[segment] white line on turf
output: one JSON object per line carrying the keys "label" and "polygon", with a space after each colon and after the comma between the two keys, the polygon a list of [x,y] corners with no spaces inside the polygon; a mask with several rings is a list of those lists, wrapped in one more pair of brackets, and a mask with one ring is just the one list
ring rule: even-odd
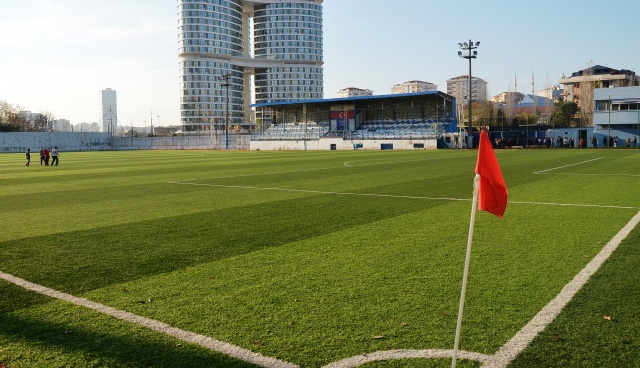
{"label": "white line on turf", "polygon": [[[609,242],[562,290],[555,298],[551,301],[513,337],[492,356],[470,352],[459,352],[459,357],[463,359],[472,360],[483,363],[483,368],[506,368],[533,340],[543,330],[554,320],[582,287],[587,283],[590,278],[613,253],[621,243],[640,222],[640,211],[609,241]],[[366,363],[377,361],[395,360],[411,358],[451,358],[454,350],[393,350],[391,351],[379,351],[349,358],[327,365],[323,368],[354,368]]]}
{"label": "white line on turf", "polygon": [[498,368],[505,367],[517,357],[533,340],[548,325],[557,317],[564,308],[573,298],[578,291],[583,287],[602,265],[613,253],[621,243],[640,222],[640,211],[605,245],[605,246],[561,291],[555,298],[551,301],[511,339],[499,349],[497,353],[492,357],[491,362],[485,367]]}
{"label": "white line on turf", "polygon": [[470,201],[470,199],[448,198],[439,198],[415,196],[391,195],[381,194],[365,193],[343,192],[337,192],[313,190],[293,189],[286,188],[266,187],[238,186],[200,183],[184,182],[169,182],[172,184],[202,186],[236,189],[261,190],[272,191],[297,192],[302,193],[321,194],[344,195],[358,196],[379,197],[399,198],[410,199],[442,200],[445,201]]}
{"label": "white line on turf", "polygon": [[[322,368],[354,368],[364,364],[377,361],[428,358],[426,359],[449,358],[453,357],[453,350],[426,349],[428,350],[399,350],[379,351],[348,358],[326,365]],[[485,364],[489,362],[491,358],[490,356],[478,353],[463,351],[459,351],[458,356],[462,359],[477,361]]]}
{"label": "white line on turf", "polygon": [[[339,192],[311,190],[284,188],[270,187],[262,187],[231,185],[201,183],[173,181],[169,184],[201,186],[221,188],[274,191],[278,191],[300,193],[321,194],[342,195],[358,196],[377,197],[430,200],[445,201],[471,201],[471,198],[428,197],[420,196],[393,195],[389,194],[361,193],[351,192]],[[556,203],[546,202],[529,202],[509,201],[510,204],[524,204],[539,205],[556,206],[579,207],[611,208],[618,209],[637,209],[638,207],[619,206],[609,205],[585,204]]]}
{"label": "white line on turf", "polygon": [[601,157],[597,158],[580,162],[572,164],[566,165],[548,169],[535,172],[532,174],[539,174],[544,173],[550,171],[556,170],[568,167],[579,165],[594,161],[600,160],[604,158],[605,157]]}
{"label": "white line on turf", "polygon": [[[473,352],[459,351],[460,359],[474,360],[483,363],[485,368],[505,368],[526,348],[541,331],[554,320],[590,278],[613,253],[621,243],[640,222],[640,212],[638,212],[586,266],[562,290],[554,299],[550,302],[493,356]],[[123,311],[39,285],[0,271],[0,278],[29,290],[78,305],[83,306],[128,322],[133,323],[218,352],[265,367],[280,368],[298,368],[297,365],[266,357],[252,351],[204,336],[173,327],[162,322]],[[415,358],[448,358],[453,356],[453,350],[428,349],[430,350],[395,350],[374,352],[344,359],[325,366],[325,368],[353,368],[369,362]]]}
{"label": "white line on turf", "polygon": [[539,172],[534,174],[556,175],[562,175],[583,176],[602,176],[606,177],[615,176],[632,177],[636,177],[640,176],[640,174],[631,174],[609,173],[605,174],[589,173],[545,173]]}
{"label": "white line on turf", "polygon": [[199,345],[210,350],[214,351],[251,363],[264,367],[277,368],[297,368],[299,366],[272,358],[266,357],[252,351],[202,335],[176,328],[159,321],[144,317],[120,310],[82,298],[39,285],[0,271],[0,278],[29,290],[54,298],[91,309],[111,316],[127,322],[133,323],[176,338],[183,341]]}

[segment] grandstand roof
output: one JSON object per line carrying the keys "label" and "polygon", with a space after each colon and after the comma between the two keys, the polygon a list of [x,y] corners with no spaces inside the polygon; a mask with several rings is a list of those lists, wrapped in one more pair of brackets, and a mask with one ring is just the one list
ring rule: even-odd
{"label": "grandstand roof", "polygon": [[347,104],[351,102],[356,103],[356,102],[360,103],[369,101],[374,102],[386,102],[386,101],[399,103],[406,102],[411,102],[417,98],[423,100],[437,98],[443,98],[449,101],[455,101],[455,97],[439,91],[428,91],[423,92],[400,94],[377,95],[361,96],[355,96],[339,98],[302,100],[266,103],[252,104],[251,107],[277,107],[291,105],[316,104],[322,105]]}

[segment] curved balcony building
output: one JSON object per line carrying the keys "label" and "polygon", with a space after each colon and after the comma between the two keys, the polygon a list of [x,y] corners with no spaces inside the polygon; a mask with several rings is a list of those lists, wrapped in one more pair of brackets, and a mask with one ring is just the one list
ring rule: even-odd
{"label": "curved balcony building", "polygon": [[229,123],[233,128],[246,125],[249,121],[251,99],[255,98],[255,103],[262,103],[323,98],[322,0],[257,0],[253,1],[237,0],[178,0],[181,119],[185,132],[194,132],[225,127],[228,89]]}

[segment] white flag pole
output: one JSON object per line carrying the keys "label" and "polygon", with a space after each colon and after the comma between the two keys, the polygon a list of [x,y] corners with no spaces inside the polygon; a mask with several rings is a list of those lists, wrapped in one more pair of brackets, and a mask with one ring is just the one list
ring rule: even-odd
{"label": "white flag pole", "polygon": [[474,186],[471,215],[468,239],[464,269],[462,287],[459,308],[456,330],[454,348],[452,360],[452,368],[456,368],[456,365],[461,328],[465,297],[470,262],[471,248],[473,239],[473,235],[476,212],[478,196],[478,188],[480,177],[477,173],[474,179]]}

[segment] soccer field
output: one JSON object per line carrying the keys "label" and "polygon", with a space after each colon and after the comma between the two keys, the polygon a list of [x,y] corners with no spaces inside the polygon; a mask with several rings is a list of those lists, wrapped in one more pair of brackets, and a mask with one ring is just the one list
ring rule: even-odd
{"label": "soccer field", "polygon": [[[0,196],[4,217],[0,245],[0,364],[9,367],[307,367],[446,367],[450,367],[468,232],[477,150],[438,151],[221,152],[208,151],[62,152],[60,167],[24,166],[23,154],[0,154]],[[477,213],[461,340],[459,367],[499,366],[528,367],[632,367],[640,361],[640,291],[638,230],[633,230],[640,206],[640,150],[573,150],[496,150],[509,193],[509,204],[502,220],[486,212]],[[569,304],[532,343],[518,339],[524,327],[613,242],[620,246]]]}

